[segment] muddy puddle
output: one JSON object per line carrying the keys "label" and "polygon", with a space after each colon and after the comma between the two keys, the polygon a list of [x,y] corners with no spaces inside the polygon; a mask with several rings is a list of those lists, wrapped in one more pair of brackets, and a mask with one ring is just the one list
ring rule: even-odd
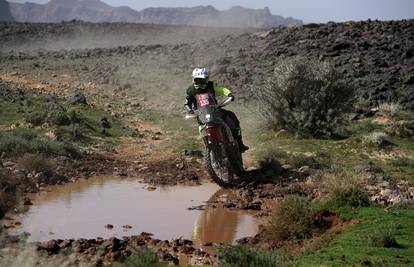
{"label": "muddy puddle", "polygon": [[[43,241],[54,239],[110,237],[114,236],[118,237],[134,235],[144,232],[153,233],[155,238],[170,240],[181,237],[192,240],[197,244],[202,244],[206,242],[216,242],[231,243],[240,238],[255,235],[259,222],[252,214],[226,209],[219,206],[200,210],[194,207],[205,205],[207,201],[215,201],[220,198],[230,197],[231,192],[221,189],[215,184],[207,183],[200,186],[152,187],[132,179],[122,179],[115,177],[100,177],[61,186],[52,187],[46,192],[30,196],[33,200],[33,204],[27,212],[15,218],[22,224],[17,228],[10,230],[10,234],[30,233],[29,241]],[[107,224],[113,225],[113,229],[108,229]]]}

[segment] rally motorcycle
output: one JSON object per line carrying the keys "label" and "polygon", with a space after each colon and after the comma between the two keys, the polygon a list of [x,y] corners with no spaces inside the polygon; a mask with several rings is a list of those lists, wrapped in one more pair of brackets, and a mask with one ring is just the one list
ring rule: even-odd
{"label": "rally motorcycle", "polygon": [[196,110],[194,114],[187,114],[186,119],[196,118],[202,126],[200,133],[205,145],[204,164],[211,178],[220,186],[225,187],[235,185],[237,181],[242,175],[244,171],[242,156],[240,152],[238,143],[233,136],[231,130],[224,120],[219,108],[226,106],[231,102],[231,98],[225,99],[221,104],[217,104],[215,99],[211,93],[198,94],[197,97],[198,110]]}

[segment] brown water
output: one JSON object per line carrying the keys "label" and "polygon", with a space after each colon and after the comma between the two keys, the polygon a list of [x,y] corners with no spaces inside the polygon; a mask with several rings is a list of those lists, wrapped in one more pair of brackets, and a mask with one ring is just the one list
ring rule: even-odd
{"label": "brown water", "polygon": [[[148,186],[133,179],[120,179],[116,177],[104,177],[80,181],[66,185],[53,187],[48,191],[32,196],[34,205],[18,219],[23,224],[19,228],[11,231],[12,235],[27,232],[31,234],[29,241],[44,241],[52,239],[111,237],[115,236],[119,237],[138,234],[145,231],[153,233],[155,238],[168,240],[181,237],[193,240],[197,245],[206,242],[216,242],[231,243],[240,238],[254,235],[257,231],[258,221],[250,214],[237,211],[231,211],[221,207],[208,209],[201,211],[187,209],[190,207],[202,205],[207,201],[212,201],[229,196],[232,192],[220,189],[217,185],[209,183],[194,187],[182,186],[158,188],[152,191],[148,191]],[[115,227],[109,230],[104,227],[109,223]],[[123,229],[123,225],[131,225],[132,229]]]}

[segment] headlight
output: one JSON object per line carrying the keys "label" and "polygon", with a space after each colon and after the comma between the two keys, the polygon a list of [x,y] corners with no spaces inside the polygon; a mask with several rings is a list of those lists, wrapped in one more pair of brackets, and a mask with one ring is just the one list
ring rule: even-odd
{"label": "headlight", "polygon": [[210,120],[211,116],[210,114],[206,114],[206,116],[205,116],[207,120]]}

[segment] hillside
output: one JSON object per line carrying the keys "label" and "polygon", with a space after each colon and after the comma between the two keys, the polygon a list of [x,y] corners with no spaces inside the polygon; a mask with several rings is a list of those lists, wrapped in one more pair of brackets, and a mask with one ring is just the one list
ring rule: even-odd
{"label": "hillside", "polygon": [[113,7],[99,0],[52,0],[46,4],[37,4],[28,2],[23,4],[17,3],[11,3],[11,11],[16,21],[29,22],[57,22],[74,20],[79,20],[93,22],[127,22],[178,25],[193,25],[215,27],[262,28],[274,27],[278,25],[299,24],[303,23],[299,20],[272,15],[268,8],[257,10],[240,7],[234,7],[228,10],[220,11],[211,6],[201,6],[189,8],[148,8],[139,12],[125,6],[119,7]]}
{"label": "hillside", "polygon": [[[290,28],[278,27],[265,32],[247,32],[243,34],[231,29],[216,30],[207,28],[179,27],[166,28],[148,25],[134,24],[85,24],[81,22],[58,24],[14,24],[0,27],[2,57],[12,59],[3,61],[2,64],[26,64],[40,60],[54,60],[60,58],[70,57],[80,61],[79,65],[71,66],[76,71],[83,66],[94,71],[79,74],[81,79],[87,80],[99,73],[106,73],[101,78],[112,85],[131,84],[134,91],[142,87],[151,88],[161,81],[174,91],[186,86],[189,70],[192,66],[205,65],[211,68],[214,78],[233,88],[246,99],[262,86],[272,72],[272,66],[281,58],[300,55],[332,62],[343,74],[345,78],[358,92],[358,96],[369,101],[371,107],[383,102],[399,101],[407,108],[414,109],[414,26],[414,20],[383,22],[373,21],[342,23],[314,24]],[[19,58],[26,59],[20,63],[13,62],[16,53],[5,51],[12,50],[47,48],[65,49],[82,48],[82,50],[51,52],[41,51],[34,58],[31,54],[19,54]],[[155,81],[150,79],[152,71],[160,68],[164,71],[164,75]],[[56,70],[67,68],[65,61],[57,61]],[[202,32],[199,39],[193,37]],[[102,66],[103,57],[106,63]],[[137,64],[144,61],[145,65]],[[146,77],[143,73],[150,73]]]}
{"label": "hillside", "polygon": [[0,21],[14,21],[14,19],[11,13],[10,9],[10,5],[7,1],[3,0],[0,0]]}

